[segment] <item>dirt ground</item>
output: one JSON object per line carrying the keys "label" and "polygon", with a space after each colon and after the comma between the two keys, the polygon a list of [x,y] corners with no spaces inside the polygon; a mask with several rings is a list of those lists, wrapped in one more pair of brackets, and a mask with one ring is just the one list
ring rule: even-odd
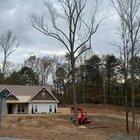
{"label": "dirt ground", "polygon": [[91,123],[77,127],[70,122],[70,115],[63,115],[62,113],[55,115],[44,115],[46,114],[40,115],[42,114],[34,115],[9,115],[3,116],[2,126],[2,130],[0,130],[0,137],[8,137],[21,138],[35,140],[88,140],[108,140],[114,135],[118,133],[125,133],[125,122],[123,118],[124,116],[124,111],[121,109],[112,107],[96,106],[96,107],[91,106],[90,106],[83,107],[85,111],[89,114],[88,116],[91,122]]}

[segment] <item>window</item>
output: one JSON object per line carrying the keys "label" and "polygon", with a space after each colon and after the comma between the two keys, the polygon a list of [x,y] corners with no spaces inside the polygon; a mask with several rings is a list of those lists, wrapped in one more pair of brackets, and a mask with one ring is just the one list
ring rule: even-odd
{"label": "window", "polygon": [[38,112],[37,105],[35,105],[35,113],[37,113]]}
{"label": "window", "polygon": [[49,108],[49,113],[52,113],[52,105],[50,105]]}
{"label": "window", "polygon": [[20,114],[24,113],[25,109],[24,110],[24,105],[18,105],[18,113]]}
{"label": "window", "polygon": [[42,92],[42,98],[45,98],[45,92]]}

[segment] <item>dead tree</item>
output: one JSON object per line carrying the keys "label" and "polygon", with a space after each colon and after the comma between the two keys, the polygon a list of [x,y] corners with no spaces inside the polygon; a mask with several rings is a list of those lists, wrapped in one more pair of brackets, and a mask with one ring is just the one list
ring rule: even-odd
{"label": "dead tree", "polygon": [[138,51],[139,51],[140,47],[139,45],[140,41],[139,35],[140,27],[140,18],[139,14],[140,8],[140,1],[138,0],[114,0],[112,1],[113,5],[122,21],[125,25],[126,26],[128,35],[130,42],[129,41],[130,46],[131,60],[131,86],[132,104],[132,124],[133,130],[135,127],[135,98],[134,81],[135,77],[134,70],[134,58]]}
{"label": "dead tree", "polygon": [[1,35],[0,40],[0,45],[2,49],[3,53],[3,58],[2,73],[2,83],[4,83],[4,80],[6,72],[6,66],[8,57],[18,48],[19,44],[17,38],[13,33],[11,30],[6,31],[4,34]]}
{"label": "dead tree", "polygon": [[[101,1],[99,0],[94,0],[93,3],[92,9],[91,8],[90,13],[87,12],[87,8],[88,8],[89,11],[89,7],[88,6],[86,9],[87,4],[87,0],[57,0],[56,2],[61,10],[61,13],[57,10],[53,4],[54,3],[47,2],[43,2],[47,9],[47,12],[43,14],[39,16],[34,13],[30,14],[29,13],[28,20],[35,29],[39,31],[45,35],[53,38],[60,42],[66,49],[70,57],[71,69],[72,90],[73,98],[74,114],[76,122],[76,124],[78,124],[77,117],[77,98],[75,86],[76,81],[76,77],[75,73],[76,69],[76,61],[81,54],[91,48],[91,46],[87,45],[92,36],[96,33],[102,22],[105,19],[106,15],[102,15],[104,16],[97,20],[97,15],[100,11],[99,6],[100,8]],[[88,19],[84,18],[86,17],[90,18]],[[50,21],[48,20],[49,18],[50,16]],[[49,15],[46,13],[49,12]],[[93,9],[95,11],[91,11]],[[80,40],[79,38],[80,35]]]}

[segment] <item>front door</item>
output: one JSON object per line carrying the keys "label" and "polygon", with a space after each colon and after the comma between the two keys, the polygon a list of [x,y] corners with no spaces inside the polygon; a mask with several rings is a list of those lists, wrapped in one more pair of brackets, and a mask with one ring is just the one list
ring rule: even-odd
{"label": "front door", "polygon": [[12,104],[8,104],[8,114],[12,114],[13,112],[13,105]]}

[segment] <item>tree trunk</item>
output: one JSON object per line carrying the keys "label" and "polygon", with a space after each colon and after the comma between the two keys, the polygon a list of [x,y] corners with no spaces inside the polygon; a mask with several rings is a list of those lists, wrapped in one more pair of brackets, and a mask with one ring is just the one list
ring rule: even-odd
{"label": "tree trunk", "polygon": [[135,99],[134,86],[134,79],[132,75],[131,91],[132,97],[132,129],[135,129]]}
{"label": "tree trunk", "polygon": [[128,103],[128,92],[126,86],[127,88],[126,79],[128,78],[125,78],[125,83],[123,85],[123,90],[125,94],[125,106],[126,120],[126,131],[129,135],[129,116]]}
{"label": "tree trunk", "polygon": [[107,101],[110,105],[111,102],[110,97],[111,96],[110,93],[110,77],[108,77],[107,86],[107,90],[108,94],[107,92],[108,97],[106,98],[108,98]]}
{"label": "tree trunk", "polygon": [[66,106],[66,90],[65,86],[63,86],[64,88],[63,87],[64,97],[64,106]]}
{"label": "tree trunk", "polygon": [[85,106],[86,102],[86,98],[85,91],[86,93],[86,88],[85,83],[86,85],[86,80],[84,79],[83,92],[83,103]]}
{"label": "tree trunk", "polygon": [[105,100],[103,102],[106,106],[106,95],[105,86],[105,82],[104,73],[103,75],[103,82],[101,83],[103,83],[102,87],[104,88],[102,88],[103,94],[103,99]]}
{"label": "tree trunk", "polygon": [[6,61],[6,54],[4,54],[4,58],[2,70],[2,84],[4,84],[5,75],[5,71]]}
{"label": "tree trunk", "polygon": [[71,67],[72,71],[71,69],[72,73],[72,88],[73,100],[74,114],[74,116],[75,124],[78,125],[77,112],[77,99],[76,88],[75,83],[76,85],[75,80],[75,61],[73,53],[72,52],[71,59]]}
{"label": "tree trunk", "polygon": [[[132,103],[132,129],[135,129],[135,96],[134,83],[135,82],[134,77],[135,79],[134,74],[134,48],[135,46],[132,40],[131,43],[132,41],[132,46],[131,59],[132,72],[131,75],[131,89]],[[133,33],[130,34],[132,34],[131,37],[132,39],[133,37]]]}

